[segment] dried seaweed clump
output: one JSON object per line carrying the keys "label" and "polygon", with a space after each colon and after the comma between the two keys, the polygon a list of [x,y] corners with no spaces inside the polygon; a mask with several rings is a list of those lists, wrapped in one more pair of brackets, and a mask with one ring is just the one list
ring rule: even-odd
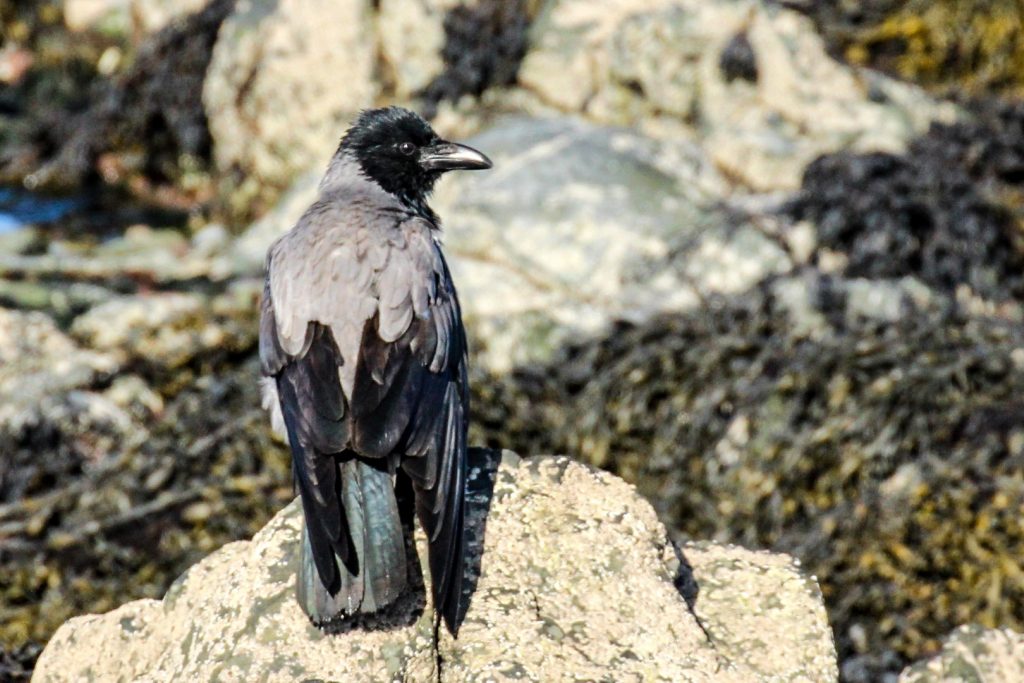
{"label": "dried seaweed clump", "polygon": [[441,101],[455,102],[464,95],[478,96],[490,87],[508,85],[515,82],[520,64],[526,52],[529,25],[539,3],[534,0],[479,0],[479,2],[458,5],[450,10],[444,18],[445,43],[442,49],[442,58],[446,68],[421,93],[429,116]]}
{"label": "dried seaweed clump", "polygon": [[934,125],[929,133],[912,143],[906,155],[842,152],[821,157],[806,168],[801,192],[790,208],[795,218],[813,221],[820,245],[843,253],[848,259],[846,274],[871,278],[913,275],[936,288],[949,291],[964,283],[978,295],[991,300],[1024,299],[1024,105],[975,105],[975,119],[966,122]]}
{"label": "dried seaweed clump", "polygon": [[[203,81],[220,24],[233,8],[234,0],[214,0],[201,11],[175,22],[144,40],[125,72],[106,78],[79,78],[78,89],[89,94],[87,100],[62,98],[46,104],[42,117],[33,109],[22,112],[32,130],[20,132],[20,139],[12,141],[21,149],[19,157],[4,159],[4,174],[9,180],[24,174],[26,184],[33,188],[70,189],[96,179],[125,183],[133,176],[144,178],[147,183],[176,183],[193,167],[209,166],[211,142],[201,97]],[[26,83],[56,78],[44,63],[37,71],[26,76]],[[115,154],[100,169],[99,158],[106,152]],[[61,36],[72,43],[82,38]],[[88,89],[83,89],[81,83],[92,83]]]}
{"label": "dried seaweed clump", "polygon": [[[183,369],[185,387],[166,397],[166,407],[147,418],[145,431],[69,472],[34,478],[26,497],[0,501],[0,576],[0,680],[6,669],[24,678],[30,672],[41,646],[66,619],[79,614],[108,611],[127,601],[143,597],[160,598],[176,578],[191,565],[226,542],[250,537],[292,498],[290,460],[287,450],[271,438],[268,421],[258,402],[258,359],[252,358],[238,365],[225,364],[206,369],[198,381]],[[17,455],[59,459],[89,443],[50,443],[47,450],[35,450],[35,441],[11,441],[8,435],[0,435],[0,446]],[[95,438],[90,434],[78,434],[68,424],[48,428],[51,440]]]}

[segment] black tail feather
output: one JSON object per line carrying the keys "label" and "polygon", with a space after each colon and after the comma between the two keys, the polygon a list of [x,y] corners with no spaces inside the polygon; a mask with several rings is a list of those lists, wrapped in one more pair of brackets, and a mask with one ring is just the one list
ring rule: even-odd
{"label": "black tail feather", "polygon": [[[300,604],[315,624],[324,625],[340,618],[359,613],[373,613],[396,600],[407,587],[407,568],[404,533],[390,473],[364,461],[349,457],[338,463],[339,496],[346,522],[340,544],[317,536],[324,533],[322,526],[305,518],[297,591]],[[325,546],[332,548],[334,572],[325,576],[317,560],[318,550],[322,552]],[[345,562],[333,548],[351,546],[351,555]]]}

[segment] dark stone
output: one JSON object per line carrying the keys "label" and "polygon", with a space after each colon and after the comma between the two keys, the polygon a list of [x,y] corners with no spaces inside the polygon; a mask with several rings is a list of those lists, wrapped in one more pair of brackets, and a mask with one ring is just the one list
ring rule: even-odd
{"label": "dark stone", "polygon": [[758,76],[758,68],[756,56],[746,32],[741,32],[732,37],[723,49],[719,59],[719,69],[728,83],[738,79],[756,83]]}

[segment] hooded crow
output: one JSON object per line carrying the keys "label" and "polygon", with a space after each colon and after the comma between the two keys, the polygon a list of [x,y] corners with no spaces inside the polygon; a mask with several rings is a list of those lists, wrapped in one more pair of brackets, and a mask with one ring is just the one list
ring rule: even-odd
{"label": "hooded crow", "polygon": [[319,186],[319,196],[290,231],[273,243],[267,257],[259,339],[264,405],[272,410],[274,424],[287,434],[293,458],[293,475],[303,505],[304,521],[297,592],[299,601],[313,623],[321,627],[355,614],[376,612],[398,598],[407,585],[406,541],[396,491],[412,490],[417,514],[429,540],[429,563],[434,607],[452,633],[456,634],[464,567],[464,494],[468,413],[467,348],[458,299],[439,241],[440,222],[426,201],[437,179],[448,170],[491,168],[490,159],[474,149],[442,140],[422,117],[405,109],[391,107],[363,112],[343,138]]}

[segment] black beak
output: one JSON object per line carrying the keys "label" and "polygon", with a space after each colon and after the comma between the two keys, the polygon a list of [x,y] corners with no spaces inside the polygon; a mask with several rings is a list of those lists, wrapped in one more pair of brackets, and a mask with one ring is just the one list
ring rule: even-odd
{"label": "black beak", "polygon": [[426,171],[480,170],[492,168],[493,164],[486,155],[468,146],[445,141],[441,141],[434,145],[424,148],[420,158],[420,164]]}

